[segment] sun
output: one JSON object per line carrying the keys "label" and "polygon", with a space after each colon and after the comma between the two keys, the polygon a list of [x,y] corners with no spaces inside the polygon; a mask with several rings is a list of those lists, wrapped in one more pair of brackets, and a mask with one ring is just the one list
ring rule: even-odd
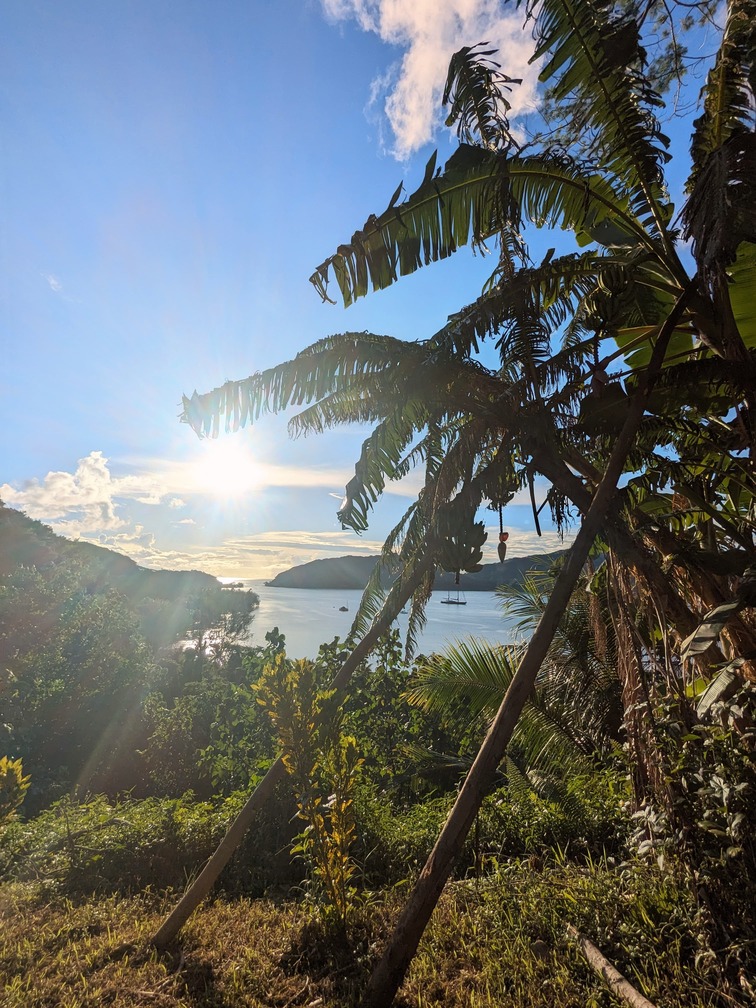
{"label": "sun", "polygon": [[222,499],[230,499],[242,497],[261,483],[261,470],[244,441],[231,435],[214,440],[204,440],[200,446],[200,454],[193,467],[193,481],[198,491]]}

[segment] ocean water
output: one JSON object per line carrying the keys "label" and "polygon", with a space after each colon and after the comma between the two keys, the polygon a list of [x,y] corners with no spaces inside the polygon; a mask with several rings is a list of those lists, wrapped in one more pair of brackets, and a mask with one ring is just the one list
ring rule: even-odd
{"label": "ocean water", "polygon": [[[244,643],[265,645],[265,633],[276,627],[285,635],[287,655],[293,658],[314,658],[321,643],[330,641],[335,637],[345,638],[350,630],[362,593],[358,590],[269,588],[263,581],[243,580],[243,585],[258,593],[260,604],[251,627],[250,637]],[[447,598],[447,592],[438,591],[433,593],[426,609],[427,622],[418,642],[417,653],[429,653],[442,650],[447,644],[471,636],[496,644],[514,642],[517,638],[511,622],[504,618],[499,600],[492,592],[469,592],[463,596],[468,604],[459,606],[442,604],[442,600]],[[400,613],[397,624],[403,636],[406,632],[408,616]],[[344,605],[348,611],[339,611]]]}

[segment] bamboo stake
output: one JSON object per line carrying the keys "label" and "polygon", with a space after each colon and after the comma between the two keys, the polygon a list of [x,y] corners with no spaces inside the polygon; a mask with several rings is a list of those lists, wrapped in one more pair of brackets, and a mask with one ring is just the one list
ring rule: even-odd
{"label": "bamboo stake", "polygon": [[669,340],[691,290],[687,288],[680,296],[671,313],[660,327],[650,362],[642,377],[636,394],[629,405],[626,417],[579,533],[569,552],[538,625],[480,749],[384,952],[369,981],[360,1008],[387,1008],[392,1004],[457,857],[504,753],[523,707],[534,686],[536,678],[593,544],[610,511],[617,487],[644,413],[649,392],[663,362]]}
{"label": "bamboo stake", "polygon": [[655,1008],[654,1004],[650,1001],[634,987],[629,982],[590,940],[578,932],[576,928],[570,924],[567,928],[568,933],[579,945],[589,964],[598,975],[602,977],[614,994],[633,1008]]}

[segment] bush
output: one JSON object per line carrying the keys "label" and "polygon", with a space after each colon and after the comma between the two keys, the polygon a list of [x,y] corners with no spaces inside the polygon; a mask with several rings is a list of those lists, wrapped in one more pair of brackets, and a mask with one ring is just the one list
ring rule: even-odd
{"label": "bush", "polygon": [[[6,881],[35,881],[50,890],[71,895],[106,891],[129,892],[151,887],[161,890],[185,885],[189,877],[198,871],[213,851],[246,800],[246,793],[238,793],[216,804],[196,800],[191,793],[179,799],[153,798],[112,802],[102,795],[80,804],[67,799],[58,802],[32,821],[10,823],[0,837],[0,878]],[[248,835],[222,876],[221,885],[228,891],[260,894],[271,886],[293,885],[301,879],[291,865],[288,849],[294,831],[289,822],[291,815],[283,793]]]}
{"label": "bush", "polygon": [[526,788],[502,788],[490,796],[484,804],[480,812],[479,840],[484,857],[506,858],[539,855],[556,848],[572,858],[599,857],[605,854],[621,854],[629,831],[629,819],[625,809],[627,794],[627,779],[613,770],[602,770],[590,775],[570,779],[557,799],[551,800]]}
{"label": "bush", "polygon": [[23,776],[23,765],[20,759],[12,760],[5,756],[0,759],[0,826],[15,818],[17,809],[22,803],[30,783],[30,776]]}
{"label": "bush", "polygon": [[[530,789],[505,787],[494,792],[485,801],[457,865],[457,875],[464,875],[477,865],[518,857],[539,856],[557,848],[568,857],[582,860],[607,854],[618,854],[623,850],[630,822],[625,811],[626,779],[612,770],[569,781],[559,801],[551,801],[537,795]],[[363,787],[357,799],[359,856],[367,879],[399,881],[421,868],[432,848],[454,800],[454,794],[433,798],[403,810],[392,809],[387,800],[368,787]]]}
{"label": "bush", "polygon": [[400,882],[421,868],[430,852],[453,801],[453,796],[447,795],[427,800],[403,810],[395,810],[385,796],[380,795],[369,785],[363,785],[355,798],[355,809],[357,820],[357,836],[356,857],[362,868],[367,885],[380,885]]}

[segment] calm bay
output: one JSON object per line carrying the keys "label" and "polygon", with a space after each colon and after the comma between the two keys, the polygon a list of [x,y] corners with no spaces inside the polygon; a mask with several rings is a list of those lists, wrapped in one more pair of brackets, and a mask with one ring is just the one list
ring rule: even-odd
{"label": "calm bay", "polygon": [[[259,596],[260,604],[252,624],[249,638],[244,643],[264,646],[266,633],[276,626],[285,635],[287,655],[293,658],[314,658],[321,643],[330,641],[337,636],[344,640],[350,629],[363,592],[356,590],[271,588],[263,581],[250,579],[240,582]],[[441,604],[447,597],[446,591],[433,592],[426,609],[427,622],[418,642],[417,653],[429,653],[443,650],[449,643],[472,636],[494,644],[511,643],[517,639],[510,620],[503,617],[500,600],[491,592],[467,592],[464,605]],[[404,613],[398,617],[397,624],[403,636],[406,632],[408,616]]]}

